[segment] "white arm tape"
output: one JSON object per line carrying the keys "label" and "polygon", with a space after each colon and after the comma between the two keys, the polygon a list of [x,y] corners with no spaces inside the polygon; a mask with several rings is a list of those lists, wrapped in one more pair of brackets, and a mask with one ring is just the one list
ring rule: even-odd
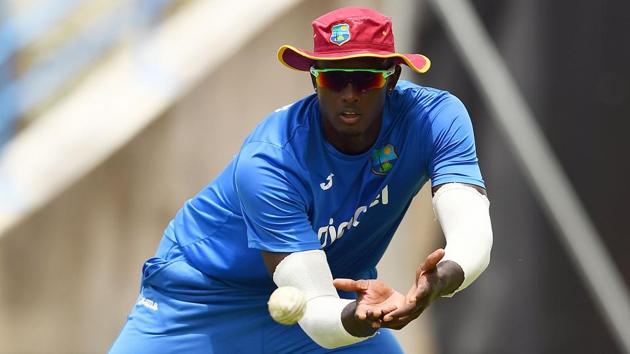
{"label": "white arm tape", "polygon": [[445,256],[440,262],[448,260],[456,262],[464,272],[464,280],[460,287],[447,296],[451,296],[467,287],[485,270],[489,263],[493,239],[489,210],[489,202],[487,198],[472,187],[457,183],[450,183],[440,187],[433,198],[433,207],[446,239]]}
{"label": "white arm tape", "polygon": [[340,299],[333,285],[333,278],[324,252],[320,250],[296,252],[284,258],[277,266],[272,278],[277,286],[291,286],[299,289],[305,294],[307,301],[307,308],[305,314],[298,323],[307,335],[320,346],[330,349],[359,342],[370,337],[354,337],[346,331],[341,321],[341,314],[346,305],[354,300]]}

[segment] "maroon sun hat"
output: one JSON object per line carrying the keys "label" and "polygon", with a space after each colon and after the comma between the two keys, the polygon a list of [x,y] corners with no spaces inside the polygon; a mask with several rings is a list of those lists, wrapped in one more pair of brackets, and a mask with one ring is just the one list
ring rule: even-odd
{"label": "maroon sun hat", "polygon": [[355,7],[345,7],[327,13],[316,19],[312,23],[314,37],[313,52],[288,45],[281,46],[278,52],[278,58],[282,64],[293,69],[303,71],[309,71],[314,62],[318,60],[338,60],[362,57],[391,58],[395,64],[405,64],[418,73],[425,73],[430,68],[430,60],[422,54],[403,54],[395,52],[394,39],[391,19],[369,8]]}

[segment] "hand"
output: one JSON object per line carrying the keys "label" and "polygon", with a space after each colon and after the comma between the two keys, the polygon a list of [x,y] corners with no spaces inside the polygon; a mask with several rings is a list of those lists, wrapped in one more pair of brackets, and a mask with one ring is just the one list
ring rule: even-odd
{"label": "hand", "polygon": [[340,290],[357,293],[356,307],[354,307],[353,320],[349,319],[342,319],[346,328],[351,334],[361,336],[371,335],[375,330],[381,327],[382,321],[382,317],[405,303],[405,296],[396,291],[385,283],[379,280],[361,280],[341,279],[335,279],[333,283],[336,288]]}
{"label": "hand", "polygon": [[442,290],[437,270],[437,264],[444,256],[444,249],[438,249],[430,254],[417,269],[415,282],[407,293],[402,304],[395,310],[384,315],[383,320],[382,327],[396,329],[400,329],[419,316],[440,294]]}

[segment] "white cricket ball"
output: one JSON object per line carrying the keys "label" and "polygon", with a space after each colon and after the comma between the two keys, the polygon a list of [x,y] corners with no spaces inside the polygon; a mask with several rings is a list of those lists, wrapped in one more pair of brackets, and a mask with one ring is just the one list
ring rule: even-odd
{"label": "white cricket ball", "polygon": [[268,307],[271,317],[278,323],[286,325],[292,325],[298,322],[304,314],[306,310],[307,302],[304,293],[295,287],[283,286],[275,290],[271,295],[268,302]]}

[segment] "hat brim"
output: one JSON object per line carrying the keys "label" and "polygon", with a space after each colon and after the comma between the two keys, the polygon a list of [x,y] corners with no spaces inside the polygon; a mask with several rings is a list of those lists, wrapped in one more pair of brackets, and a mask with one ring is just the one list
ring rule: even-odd
{"label": "hat brim", "polygon": [[292,69],[302,71],[308,71],[315,61],[324,60],[340,60],[365,57],[369,57],[389,59],[394,59],[395,64],[404,64],[408,66],[413,70],[419,73],[425,73],[429,70],[431,63],[429,59],[423,55],[419,54],[406,54],[394,53],[386,51],[371,50],[367,51],[349,51],[341,53],[317,53],[305,50],[299,49],[289,45],[284,45],[279,48],[277,56],[279,61],[284,65]]}

